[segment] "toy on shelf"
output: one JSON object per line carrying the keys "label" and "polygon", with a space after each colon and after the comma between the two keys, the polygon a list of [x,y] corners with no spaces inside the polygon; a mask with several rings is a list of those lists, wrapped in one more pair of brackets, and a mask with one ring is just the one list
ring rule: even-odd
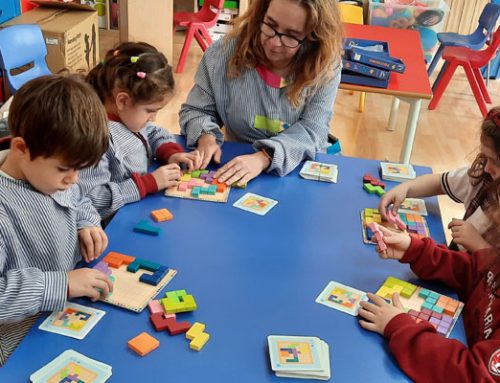
{"label": "toy on shelf", "polygon": [[370,194],[377,194],[378,196],[382,196],[385,192],[385,183],[379,180],[375,177],[367,173],[365,173],[363,177],[363,189],[369,193]]}
{"label": "toy on shelf", "polygon": [[122,254],[115,252],[109,252],[103,260],[93,267],[106,273],[113,281],[113,292],[100,300],[136,312],[141,312],[148,304],[151,299],[171,281],[178,271],[156,263],[139,258]]}
{"label": "toy on shelf", "polygon": [[196,170],[190,173],[183,173],[180,182],[175,186],[166,189],[165,196],[192,199],[215,202],[227,202],[227,200],[231,186],[219,182],[214,177],[216,171],[200,170]]}
{"label": "toy on shelf", "polygon": [[384,283],[375,294],[387,300],[391,300],[394,293],[400,294],[402,304],[405,309],[416,322],[427,321],[435,327],[438,334],[448,337],[452,330],[463,308],[464,304],[457,300],[399,279],[394,277],[388,277]]}

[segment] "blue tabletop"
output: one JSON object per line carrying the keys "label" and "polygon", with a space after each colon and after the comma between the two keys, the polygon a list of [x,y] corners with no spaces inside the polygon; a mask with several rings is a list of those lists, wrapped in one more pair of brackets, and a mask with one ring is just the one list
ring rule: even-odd
{"label": "blue tabletop", "polygon": [[[409,382],[388,351],[385,339],[360,327],[356,318],[316,303],[315,299],[329,281],[334,280],[364,291],[376,291],[388,276],[394,276],[449,294],[442,285],[431,285],[418,280],[406,264],[379,259],[374,246],[363,244],[359,212],[364,208],[377,206],[379,197],[367,194],[362,187],[362,177],[365,172],[378,175],[379,161],[318,154],[317,161],[338,164],[339,176],[336,184],[301,179],[297,170],[283,178],[265,174],[250,182],[246,190],[232,189],[226,204],[163,197],[162,192],[121,209],[106,229],[110,241],[108,249],[167,265],[179,271],[163,291],[183,289],[194,295],[199,308],[195,312],[180,315],[178,319],[203,322],[211,338],[200,352],[192,351],[184,335],[169,336],[167,332],[155,332],[150,323],[148,309],[139,314],[102,303],[79,300],[83,304],[105,310],[107,314],[82,341],[39,330],[36,324],[0,372],[0,382],[25,382],[31,374],[65,350],[72,349],[112,366],[111,381],[130,382],[226,382],[251,383],[304,380],[278,378],[271,372],[266,339],[268,335],[318,336],[329,344],[333,382]],[[280,201],[266,216],[260,216],[232,207],[233,203],[248,191]],[[151,210],[165,207],[174,214],[174,220],[156,225],[163,229],[159,237],[153,237],[131,231],[138,221],[149,218]],[[160,340],[160,348],[141,358],[127,347],[127,342],[144,330]],[[436,197],[425,200],[429,214],[427,218],[432,236],[438,243],[445,241]],[[253,152],[249,145],[226,143],[223,148],[223,162],[239,154]],[[451,336],[465,342],[463,324],[460,318]],[[429,173],[429,168],[415,167],[418,174]],[[388,189],[395,183],[387,182]]]}

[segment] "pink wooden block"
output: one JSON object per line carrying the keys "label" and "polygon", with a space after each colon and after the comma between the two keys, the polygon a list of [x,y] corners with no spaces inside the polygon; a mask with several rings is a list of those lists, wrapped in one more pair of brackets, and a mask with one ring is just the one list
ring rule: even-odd
{"label": "pink wooden block", "polygon": [[184,182],[180,182],[182,183],[179,183],[178,187],[178,191],[183,192],[185,192],[186,191],[188,187],[188,183]]}
{"label": "pink wooden block", "polygon": [[162,313],[163,315],[164,311],[163,307],[161,304],[158,300],[153,300],[149,302],[148,307],[151,314],[160,313]]}

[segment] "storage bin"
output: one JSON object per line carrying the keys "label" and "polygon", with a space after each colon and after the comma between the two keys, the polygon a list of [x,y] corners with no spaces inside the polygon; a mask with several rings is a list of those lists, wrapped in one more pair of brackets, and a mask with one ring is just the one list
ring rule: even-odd
{"label": "storage bin", "polygon": [[406,5],[402,4],[397,4],[394,0],[389,3],[384,3],[380,1],[369,1],[369,13],[368,24],[389,27],[400,29],[413,29],[419,32],[425,57],[427,64],[431,61],[438,45],[437,33],[442,31],[450,8],[444,0],[431,0],[405,1],[402,0],[398,3],[411,3]]}
{"label": "storage bin", "polygon": [[0,23],[6,22],[7,21],[15,17],[20,15],[21,12],[20,8],[20,4],[19,0],[1,0],[0,3]]}

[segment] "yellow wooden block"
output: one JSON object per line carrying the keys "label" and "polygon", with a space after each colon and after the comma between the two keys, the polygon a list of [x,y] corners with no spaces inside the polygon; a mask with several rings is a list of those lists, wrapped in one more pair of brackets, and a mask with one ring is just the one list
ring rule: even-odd
{"label": "yellow wooden block", "polygon": [[189,174],[183,174],[181,177],[181,181],[189,181],[191,179],[191,175]]}
{"label": "yellow wooden block", "polygon": [[205,324],[199,322],[195,322],[186,333],[186,338],[192,340],[202,333],[204,333],[203,332],[205,328]]}
{"label": "yellow wooden block", "polygon": [[204,346],[207,341],[208,341],[210,337],[211,336],[207,333],[202,332],[195,338],[190,342],[190,348],[196,350],[196,351],[200,351]]}

